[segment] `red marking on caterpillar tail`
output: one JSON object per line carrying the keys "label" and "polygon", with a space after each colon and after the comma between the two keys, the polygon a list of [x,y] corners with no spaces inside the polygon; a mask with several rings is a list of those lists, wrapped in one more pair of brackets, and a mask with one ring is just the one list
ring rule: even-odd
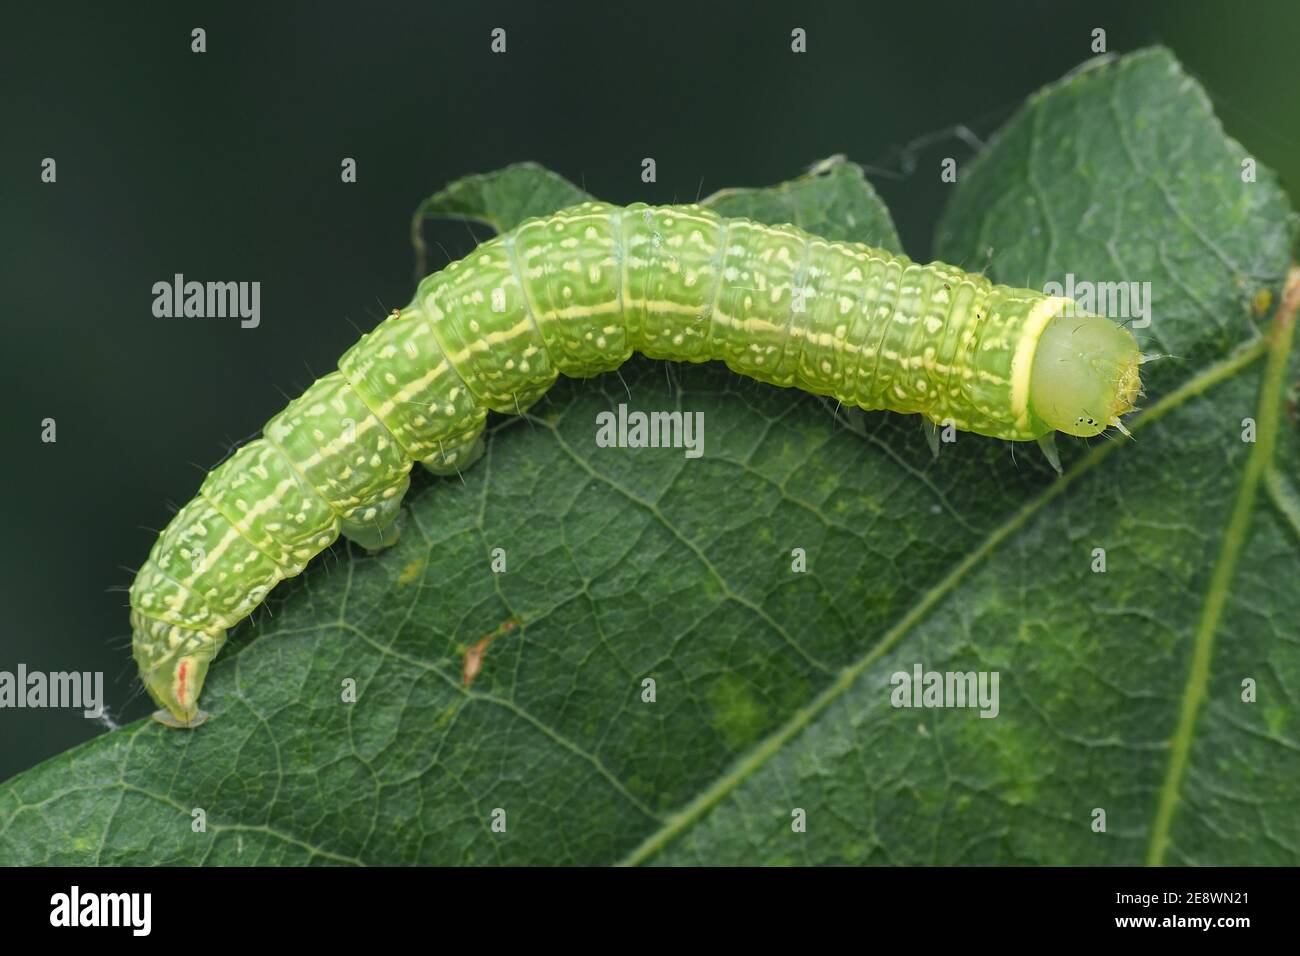
{"label": "red marking on caterpillar tail", "polygon": [[178,680],[177,693],[177,697],[180,702],[184,704],[185,696],[185,689],[187,677],[188,665],[188,660],[182,660],[179,665],[177,674]]}
{"label": "red marking on caterpillar tail", "polygon": [[505,621],[492,633],[482,638],[474,644],[467,647],[464,652],[463,681],[465,687],[470,687],[481,669],[483,658],[489,644],[496,638],[517,628],[519,624],[518,618],[510,618]]}

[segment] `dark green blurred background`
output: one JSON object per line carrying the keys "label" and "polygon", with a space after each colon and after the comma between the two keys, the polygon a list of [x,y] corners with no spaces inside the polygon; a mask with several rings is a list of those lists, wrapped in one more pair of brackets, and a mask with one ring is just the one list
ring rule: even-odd
{"label": "dark green blurred background", "polygon": [[[406,223],[417,201],[457,176],[535,159],[612,201],[689,201],[725,186],[772,184],[835,152],[867,165],[912,257],[928,258],[933,226],[950,188],[937,177],[941,158],[970,159],[970,148],[945,131],[961,123],[986,140],[1028,94],[1090,57],[1091,29],[1103,27],[1113,52],[1164,42],[1207,88],[1229,132],[1300,194],[1300,3],[667,3],[640,4],[134,4],[5,13],[1,26],[0,291],[4,325],[4,609],[0,669],[104,671],[110,708],[120,721],[152,709],[137,695],[129,648],[125,587],[175,505],[194,495],[204,471],[296,394],[413,289]],[[154,318],[151,285],[180,272],[193,279],[262,282],[262,324],[246,331],[233,319]],[[105,729],[71,711],[0,710],[0,780]],[[475,242],[464,224],[437,224],[427,230],[437,268]],[[489,31],[499,25],[509,33],[506,55],[489,53]],[[190,53],[190,29],[207,28],[208,53]],[[341,158],[357,158],[359,182],[340,183]],[[790,30],[807,29],[808,53],[790,53]],[[58,444],[41,444],[40,421],[57,419]],[[58,184],[39,182],[40,162],[57,159]],[[656,158],[658,183],[640,182],[640,161]]]}

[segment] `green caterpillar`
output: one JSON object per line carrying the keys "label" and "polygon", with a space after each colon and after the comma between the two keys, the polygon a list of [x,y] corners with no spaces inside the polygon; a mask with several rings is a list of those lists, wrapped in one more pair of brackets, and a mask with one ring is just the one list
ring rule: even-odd
{"label": "green caterpillar", "polygon": [[653,358],[692,362],[721,360],[736,372],[764,382],[830,396],[847,405],[920,414],[931,422],[1013,441],[1050,439],[1055,430],[1088,437],[1120,423],[1138,395],[1140,354],[1131,333],[1106,318],[1075,315],[1072,300],[999,285],[943,263],[922,264],[859,244],[824,240],[795,228],[724,218],[698,205],[624,208],[589,202],[525,222],[422,281],[411,304],[393,314],[342,356],[338,370],[317,381],[265,426],[264,434],[217,467],[161,534],[130,589],[134,657],[163,724],[192,728],[207,718],[197,705],[206,672],[231,626],[250,613],[279,581],[296,575],[340,534],[370,550],[396,541],[396,519],[414,460],[438,475],[468,468],[482,452],[486,413],[522,414],[561,376],[587,377],[618,368],[635,350]]}

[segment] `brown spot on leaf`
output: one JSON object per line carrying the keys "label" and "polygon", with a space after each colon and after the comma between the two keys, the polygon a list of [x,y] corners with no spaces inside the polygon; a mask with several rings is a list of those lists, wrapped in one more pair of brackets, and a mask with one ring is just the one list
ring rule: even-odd
{"label": "brown spot on leaf", "polygon": [[505,621],[493,632],[483,637],[475,643],[467,647],[464,652],[463,677],[463,686],[470,687],[480,671],[485,653],[490,643],[497,638],[515,629],[519,626],[518,618],[510,618]]}

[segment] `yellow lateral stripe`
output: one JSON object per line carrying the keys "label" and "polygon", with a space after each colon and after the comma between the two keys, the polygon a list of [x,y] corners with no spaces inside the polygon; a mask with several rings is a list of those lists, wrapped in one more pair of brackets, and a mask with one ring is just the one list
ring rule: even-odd
{"label": "yellow lateral stripe", "polygon": [[1022,327],[1011,366],[1011,411],[1017,426],[1023,428],[1029,425],[1028,401],[1034,357],[1038,342],[1048,322],[1062,312],[1067,305],[1073,305],[1072,300],[1052,295],[1033,306]]}

